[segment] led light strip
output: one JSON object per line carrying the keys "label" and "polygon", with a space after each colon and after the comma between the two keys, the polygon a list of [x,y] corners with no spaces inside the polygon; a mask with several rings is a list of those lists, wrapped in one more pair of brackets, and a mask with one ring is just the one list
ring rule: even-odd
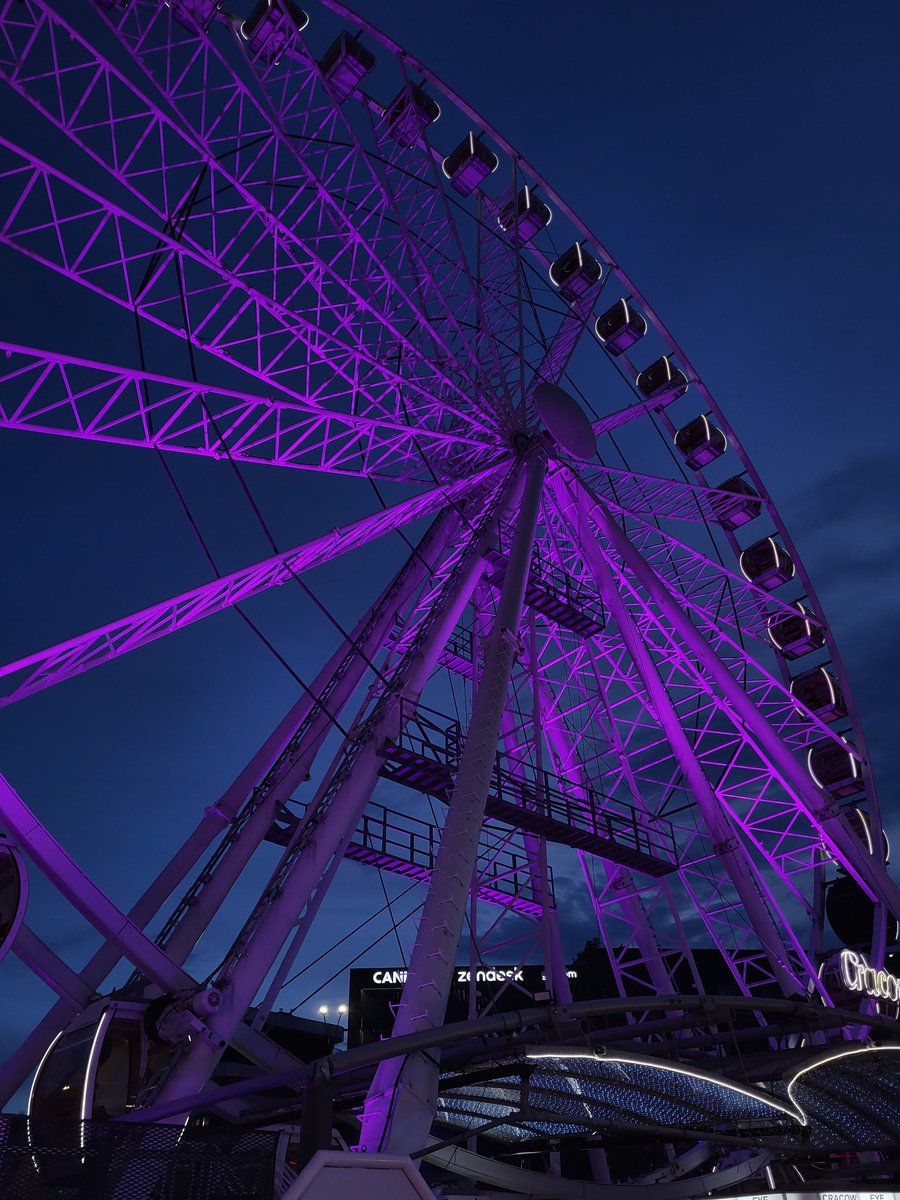
{"label": "led light strip", "polygon": [[757,1090],[708,1074],[696,1071],[681,1065],[662,1061],[649,1056],[624,1053],[609,1054],[590,1050],[574,1051],[566,1047],[555,1049],[526,1049],[526,1056],[529,1060],[549,1058],[568,1059],[589,1059],[597,1063],[617,1063],[637,1065],[681,1075],[711,1084],[754,1100],[805,1125],[805,1116],[797,1104],[787,1105]]}
{"label": "led light strip", "polygon": [[803,1076],[820,1067],[841,1059],[871,1053],[900,1053],[900,1045],[887,1046],[871,1045],[854,1047],[829,1053],[800,1068],[791,1078],[787,1086],[788,1105],[757,1090],[676,1064],[661,1061],[652,1057],[625,1053],[609,1054],[588,1049],[574,1050],[568,1047],[548,1048],[526,1048],[526,1059],[533,1060],[552,1058],[557,1059],[586,1059],[599,1063],[607,1062],[640,1065],[685,1076],[713,1084],[757,1101],[766,1106],[783,1113],[806,1127],[809,1123],[808,1116],[794,1095],[794,1087]]}
{"label": "led light strip", "polygon": [[802,1076],[813,1070],[837,1060],[849,1057],[876,1052],[883,1053],[900,1053],[900,1046],[888,1046],[870,1045],[868,1046],[857,1046],[844,1050],[836,1051],[814,1061],[799,1069],[792,1077],[787,1086],[787,1094],[795,1108],[803,1115],[803,1125],[808,1124],[806,1116],[794,1095],[793,1089]]}

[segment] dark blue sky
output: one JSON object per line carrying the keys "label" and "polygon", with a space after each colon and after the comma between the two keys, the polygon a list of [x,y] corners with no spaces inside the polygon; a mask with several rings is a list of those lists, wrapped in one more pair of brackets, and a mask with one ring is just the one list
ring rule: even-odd
{"label": "dark blue sky", "polygon": [[[863,716],[889,823],[896,823],[900,567],[900,419],[896,416],[897,228],[900,10],[885,1],[854,10],[831,2],[769,6],[703,3],[450,5],[395,0],[359,8],[430,66],[522,151],[598,234],[661,313],[734,423],[795,538],[837,635]],[[3,771],[79,859],[125,908],[200,812],[232,777],[294,697],[292,681],[232,614],[223,616],[0,714]],[[0,500],[4,585],[0,599],[0,645],[4,662],[204,580],[209,573],[153,454],[5,432],[0,439]],[[133,346],[120,319],[79,310],[79,294],[3,255],[3,337],[83,354],[97,353],[133,361]],[[255,469],[247,475],[278,540],[288,545],[372,507],[367,487],[351,482],[337,488],[310,475]],[[225,569],[262,558],[267,548],[223,464],[182,459],[174,467]],[[333,634],[298,593],[265,600],[253,611],[303,676],[311,678]],[[366,584],[394,568],[403,550],[399,544],[345,571],[322,572],[312,579],[343,621],[353,622]],[[15,1041],[47,999],[10,957],[0,968],[0,1055]],[[314,951],[357,921],[360,903],[381,904],[378,881],[350,866],[329,905]],[[36,881],[32,918],[37,929],[77,965],[91,949],[92,937],[68,912],[51,920],[47,891]],[[362,960],[395,962],[400,950],[389,940]],[[573,951],[593,931],[585,919],[570,930]],[[336,983],[321,995],[335,1005],[344,990]]]}

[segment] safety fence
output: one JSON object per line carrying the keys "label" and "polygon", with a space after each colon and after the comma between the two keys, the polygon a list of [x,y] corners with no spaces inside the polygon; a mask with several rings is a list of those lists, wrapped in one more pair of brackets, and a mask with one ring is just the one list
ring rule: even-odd
{"label": "safety fence", "polygon": [[217,1127],[124,1124],[113,1121],[70,1121],[39,1125],[22,1116],[0,1116],[0,1197],[4,1200],[272,1200],[274,1192],[277,1133]]}

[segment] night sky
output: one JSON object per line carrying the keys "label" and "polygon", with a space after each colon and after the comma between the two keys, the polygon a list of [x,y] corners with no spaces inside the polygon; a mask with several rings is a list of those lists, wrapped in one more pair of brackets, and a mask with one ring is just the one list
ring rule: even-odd
{"label": "night sky", "polygon": [[[801,551],[842,651],[865,726],[888,827],[900,838],[897,692],[900,594],[900,421],[897,410],[896,304],[900,9],[885,2],[849,9],[832,1],[769,6],[648,0],[639,5],[458,3],[453,6],[395,1],[357,7],[429,66],[525,154],[612,250],[682,343],[741,436]],[[228,613],[0,713],[3,772],[82,864],[125,909],[294,700],[297,685],[234,614]],[[0,591],[0,648],[4,662],[209,579],[209,569],[154,453],[4,431],[0,437],[0,503],[4,585]],[[7,252],[0,256],[4,339],[135,364],[134,337],[128,323]],[[280,545],[289,546],[375,507],[368,484],[257,468],[246,475]],[[182,456],[172,467],[223,570],[266,557],[267,545],[226,465]],[[310,679],[338,636],[297,590],[285,589],[251,609],[273,643],[303,678]],[[397,568],[405,548],[397,543],[309,577],[338,620],[351,625],[369,592]],[[310,943],[308,961],[384,901],[378,877],[347,865]],[[0,968],[0,1057],[18,1041],[50,998],[9,955]],[[32,925],[76,967],[92,952],[95,936],[33,875]],[[346,998],[345,976],[323,982],[390,925],[381,921],[304,975],[288,997],[305,1015]],[[5,102],[0,117],[21,141],[66,150],[40,136],[39,117]],[[595,933],[585,909],[573,903],[567,937],[570,954]],[[401,952],[392,935],[359,961],[394,966]],[[241,901],[222,915],[226,928],[254,892],[252,871]],[[190,966],[207,971],[217,958],[203,947]],[[413,894],[398,902],[397,915],[409,911]],[[391,896],[408,885],[388,878]]]}

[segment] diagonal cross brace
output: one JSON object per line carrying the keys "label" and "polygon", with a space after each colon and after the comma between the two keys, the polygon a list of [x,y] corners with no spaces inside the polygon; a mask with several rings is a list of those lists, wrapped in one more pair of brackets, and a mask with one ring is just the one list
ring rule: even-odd
{"label": "diagonal cross brace", "polygon": [[221,459],[229,456],[238,461],[368,477],[431,481],[422,456],[435,453],[466,467],[495,453],[485,441],[459,433],[415,428],[397,421],[328,411],[307,401],[253,394],[88,360],[0,341],[0,427],[117,444],[137,445]]}
{"label": "diagonal cross brace", "polygon": [[309,542],[66,641],[0,667],[0,679],[14,679],[9,691],[0,698],[0,708],[90,669],[285,582],[303,572],[386,535],[412,521],[430,515],[499,477],[502,468],[495,467],[469,478],[429,490],[368,517],[337,528]]}

